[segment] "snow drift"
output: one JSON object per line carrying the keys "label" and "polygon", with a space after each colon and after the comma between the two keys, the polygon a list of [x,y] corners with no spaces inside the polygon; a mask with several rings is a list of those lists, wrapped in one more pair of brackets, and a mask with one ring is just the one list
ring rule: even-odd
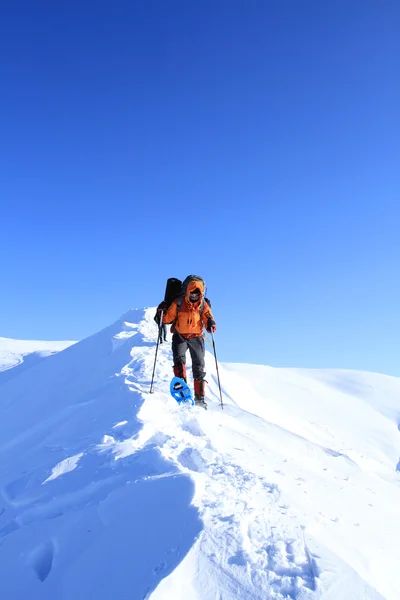
{"label": "snow drift", "polygon": [[76,342],[66,341],[62,342],[25,340],[17,340],[0,337],[0,383],[12,378],[20,374],[22,370],[25,370],[37,364],[44,358],[58,352],[75,343]]}
{"label": "snow drift", "polygon": [[172,363],[169,343],[160,347],[154,395],[148,394],[154,358],[156,334],[152,309],[130,311],[110,327],[0,382],[0,597],[59,600],[107,599],[114,594],[121,600],[164,599],[206,600],[263,599],[394,600],[400,597],[400,585],[396,572],[400,526],[398,515],[400,496],[398,464],[400,453],[400,380],[382,375],[347,371],[276,369],[256,365],[220,364],[220,373],[226,406],[220,410],[214,358],[207,352],[210,410],[179,408],[168,392]]}

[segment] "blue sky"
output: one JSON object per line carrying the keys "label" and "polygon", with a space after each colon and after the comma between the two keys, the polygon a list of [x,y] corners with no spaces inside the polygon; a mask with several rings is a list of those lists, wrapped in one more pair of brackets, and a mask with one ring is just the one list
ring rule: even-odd
{"label": "blue sky", "polygon": [[31,2],[18,0],[3,8],[0,23],[0,255],[1,259],[0,336],[43,339],[80,339],[109,324],[129,308],[155,305],[162,299],[166,277],[197,273],[206,279],[218,327],[216,338],[219,360],[268,364],[276,366],[339,367],[381,371],[400,376],[398,357],[399,318],[400,64],[400,6],[397,1],[341,0],[329,3],[318,0],[167,2]]}

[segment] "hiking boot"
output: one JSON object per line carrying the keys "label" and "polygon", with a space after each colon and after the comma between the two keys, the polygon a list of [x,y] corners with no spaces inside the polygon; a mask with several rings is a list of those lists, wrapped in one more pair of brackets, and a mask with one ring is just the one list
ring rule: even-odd
{"label": "hiking boot", "polygon": [[195,395],[195,406],[199,406],[205,409],[207,409],[207,404],[205,401],[205,400],[204,396]]}

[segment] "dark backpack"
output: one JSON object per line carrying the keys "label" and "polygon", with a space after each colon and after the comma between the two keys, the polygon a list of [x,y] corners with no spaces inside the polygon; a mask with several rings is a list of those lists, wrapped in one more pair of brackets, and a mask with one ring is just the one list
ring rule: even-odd
{"label": "dark backpack", "polygon": [[164,314],[166,312],[174,300],[181,294],[182,286],[182,281],[176,278],[169,278],[167,281],[165,290],[164,301],[158,305],[156,313],[154,317],[155,322],[160,326],[160,315],[159,310],[162,306]]}
{"label": "dark backpack", "polygon": [[166,306],[166,311],[172,303],[182,292],[182,281],[176,278],[170,278],[167,280],[164,298],[164,302]]}

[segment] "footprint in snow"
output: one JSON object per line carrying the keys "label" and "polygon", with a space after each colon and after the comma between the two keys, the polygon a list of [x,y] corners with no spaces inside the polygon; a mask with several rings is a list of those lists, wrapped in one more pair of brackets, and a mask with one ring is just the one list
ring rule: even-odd
{"label": "footprint in snow", "polygon": [[199,437],[204,435],[204,433],[197,421],[194,419],[190,419],[192,420],[188,420],[182,424],[182,430],[186,431],[194,436]]}
{"label": "footprint in snow", "polygon": [[40,545],[33,550],[30,554],[28,558],[27,563],[35,572],[37,576],[41,582],[45,581],[49,575],[53,565],[54,555],[54,546],[53,541],[49,540]]}
{"label": "footprint in snow", "polygon": [[193,448],[187,447],[179,454],[178,459],[179,463],[184,467],[196,472],[203,472],[206,468],[205,463],[199,451]]}
{"label": "footprint in snow", "polygon": [[316,591],[318,573],[315,561],[308,549],[300,540],[275,540],[271,537],[265,549],[268,559],[268,570],[277,577],[272,583],[272,588],[275,593],[288,596],[294,599],[298,598],[302,592],[302,589],[306,588],[312,591]]}

